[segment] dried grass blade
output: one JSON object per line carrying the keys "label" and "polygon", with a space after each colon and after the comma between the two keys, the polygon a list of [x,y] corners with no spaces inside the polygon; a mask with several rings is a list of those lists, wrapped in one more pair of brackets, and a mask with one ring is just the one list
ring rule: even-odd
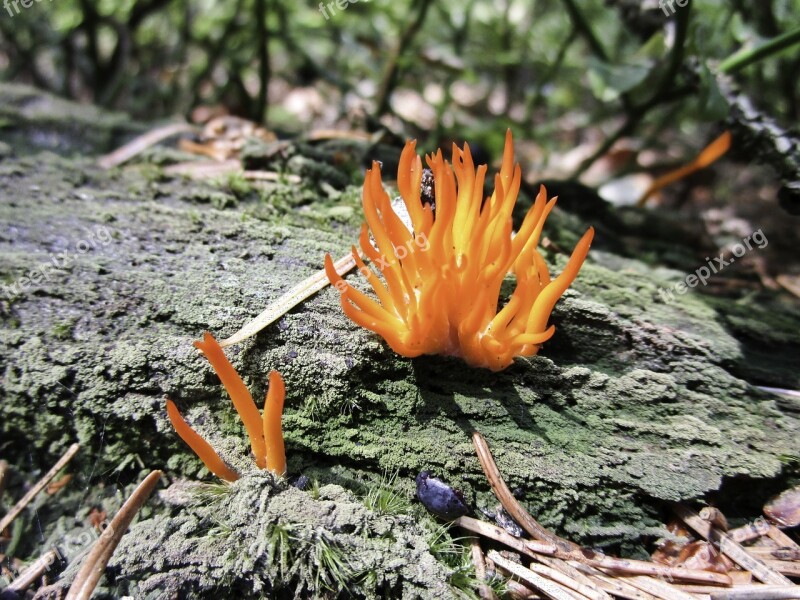
{"label": "dried grass blade", "polygon": [[[328,285],[329,281],[323,269],[296,285],[276,300],[260,314],[227,339],[220,341],[220,345],[224,348],[240,342],[253,336],[305,300]],[[343,275],[352,269],[356,264],[352,254],[348,253],[333,264],[338,274]]]}
{"label": "dried grass blade", "polygon": [[487,555],[498,567],[510,573],[554,600],[575,600],[576,597],[583,599],[587,597],[580,595],[574,595],[555,582],[539,575],[519,564],[502,557],[497,551],[492,550]]}
{"label": "dried grass blade", "polygon": [[196,128],[190,124],[184,122],[167,125],[150,131],[136,138],[109,154],[102,156],[98,161],[98,165],[104,169],[109,169],[128,161],[148,148],[167,138],[180,133],[196,131]]}

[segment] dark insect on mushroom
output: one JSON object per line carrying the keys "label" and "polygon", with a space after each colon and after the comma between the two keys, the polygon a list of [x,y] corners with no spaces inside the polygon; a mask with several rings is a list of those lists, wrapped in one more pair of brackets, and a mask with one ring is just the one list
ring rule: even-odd
{"label": "dark insect on mushroom", "polygon": [[416,478],[417,489],[416,491],[417,497],[427,510],[443,520],[452,520],[470,513],[461,493],[449,486],[439,479],[431,476],[428,472],[423,471]]}

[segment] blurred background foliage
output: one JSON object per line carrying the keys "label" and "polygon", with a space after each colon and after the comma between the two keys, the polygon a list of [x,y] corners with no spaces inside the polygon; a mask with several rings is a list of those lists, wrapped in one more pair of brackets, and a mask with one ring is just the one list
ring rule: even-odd
{"label": "blurred background foliage", "polygon": [[[496,154],[507,126],[536,143],[543,157],[583,144],[593,145],[593,152],[581,156],[564,175],[580,175],[620,139],[635,133],[646,147],[657,145],[664,130],[684,134],[695,153],[714,131],[694,135],[705,122],[721,123],[729,113],[729,102],[719,85],[720,72],[727,69],[760,110],[785,128],[795,124],[800,108],[800,55],[796,45],[800,0],[693,0],[681,8],[676,1],[588,0],[463,0],[366,0],[325,4],[271,0],[28,0],[30,8],[6,3],[0,19],[0,64],[3,80],[30,83],[63,96],[128,112],[138,119],[151,120],[181,114],[199,121],[221,110],[263,123],[284,135],[320,127],[375,130],[384,125],[403,135],[421,136],[425,148],[445,141],[469,139]],[[729,60],[739,50],[749,51],[782,34],[790,39],[765,59],[751,64]]]}

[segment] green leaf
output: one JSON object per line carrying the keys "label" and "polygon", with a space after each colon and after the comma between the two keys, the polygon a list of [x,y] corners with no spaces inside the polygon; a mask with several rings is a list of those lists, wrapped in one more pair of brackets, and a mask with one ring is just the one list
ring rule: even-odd
{"label": "green leaf", "polygon": [[664,31],[658,31],[649,38],[633,55],[637,60],[643,64],[648,60],[655,61],[662,59],[667,53],[667,47]]}
{"label": "green leaf", "polygon": [[699,70],[700,80],[700,89],[698,99],[698,103],[700,111],[699,117],[709,121],[716,121],[724,119],[728,115],[729,107],[728,102],[720,90],[716,78],[706,65],[702,64]]}
{"label": "green leaf", "polygon": [[601,101],[610,101],[618,98],[620,94],[630,91],[646,79],[651,70],[651,65],[642,63],[613,65],[595,58],[589,60],[589,69],[588,76],[590,85],[595,96]]}

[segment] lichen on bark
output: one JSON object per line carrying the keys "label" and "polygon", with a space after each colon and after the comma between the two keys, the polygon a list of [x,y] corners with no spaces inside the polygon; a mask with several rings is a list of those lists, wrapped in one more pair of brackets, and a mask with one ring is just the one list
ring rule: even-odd
{"label": "lichen on bark", "polygon": [[[661,530],[664,502],[700,497],[736,480],[750,480],[754,494],[797,471],[798,404],[755,388],[751,383],[795,386],[797,374],[788,367],[800,348],[797,310],[767,301],[757,311],[776,326],[760,326],[741,307],[689,292],[666,304],[658,292],[684,275],[604,250],[600,243],[554,311],[555,335],[536,358],[520,359],[500,374],[468,367],[456,359],[428,356],[410,360],[394,355],[379,338],[351,323],[341,312],[337,290],[325,289],[258,335],[228,352],[256,398],[263,398],[270,369],[280,370],[288,385],[284,423],[290,474],[306,474],[329,486],[319,502],[293,487],[276,489],[264,475],[249,474],[214,508],[175,508],[153,499],[152,510],[126,537],[112,572],[143,590],[179,572],[188,590],[230,585],[246,597],[279,582],[263,550],[251,556],[235,540],[259,541],[259,526],[280,524],[330,531],[335,542],[351,549],[360,568],[372,561],[388,585],[410,590],[446,581],[447,568],[431,561],[420,525],[409,515],[382,519],[362,507],[349,491],[387,473],[398,473],[395,489],[411,498],[415,474],[428,469],[461,489],[473,507],[494,504],[469,439],[473,429],[484,433],[510,486],[539,521],[578,541],[595,544],[621,542],[632,546]],[[84,446],[76,468],[76,491],[52,502],[107,502],[107,490],[134,480],[142,468],[165,468],[169,478],[208,478],[207,471],[171,430],[164,409],[165,395],[177,401],[187,417],[236,469],[252,469],[243,432],[214,374],[190,344],[207,330],[224,339],[293,285],[320,269],[325,252],[341,257],[356,239],[360,211],[357,185],[340,191],[303,183],[294,186],[279,182],[273,188],[212,205],[214,193],[234,194],[227,182],[191,182],[167,178],[153,166],[101,171],[90,156],[63,157],[34,148],[15,150],[0,160],[0,257],[4,292],[0,301],[0,368],[3,374],[0,454],[23,472],[45,467],[73,440]],[[587,223],[553,215],[554,239],[575,240]],[[65,251],[71,260],[32,282],[33,274]],[[551,249],[544,255],[558,273],[567,258]],[[336,515],[343,515],[359,534],[329,525]],[[24,548],[33,557],[42,549],[32,540]],[[411,574],[417,563],[426,565],[424,577]],[[781,352],[779,362],[771,363],[770,348]],[[758,352],[742,341],[757,338]],[[208,522],[212,511],[221,524]]]}

